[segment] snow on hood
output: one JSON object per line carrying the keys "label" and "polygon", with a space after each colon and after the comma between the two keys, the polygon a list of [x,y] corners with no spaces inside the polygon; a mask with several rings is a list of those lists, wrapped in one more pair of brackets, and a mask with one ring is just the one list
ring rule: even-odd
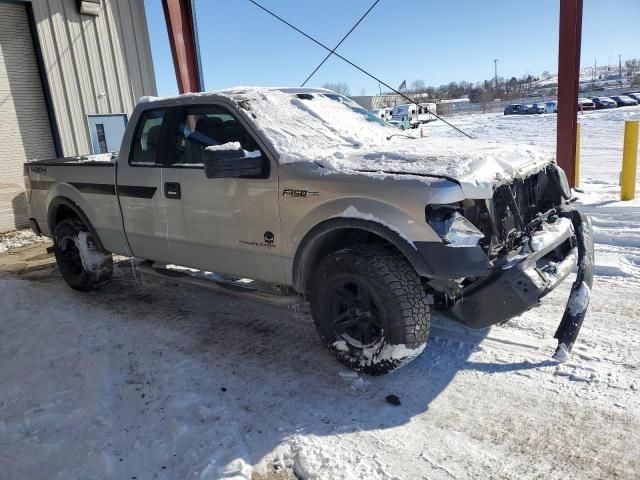
{"label": "snow on hood", "polygon": [[[410,139],[404,135],[413,131],[403,132],[382,122],[366,118],[366,110],[354,111],[359,106],[345,97],[340,101],[324,96],[335,92],[317,89],[275,89],[252,87],[238,87],[216,93],[238,103],[277,152],[281,164],[300,162],[315,162],[332,171],[374,171],[449,177],[459,181],[466,190],[480,189],[486,192],[486,188],[507,182],[516,177],[527,176],[543,168],[554,158],[541,148],[531,145],[504,144],[461,137]],[[307,93],[306,98],[299,98],[298,93]]]}
{"label": "snow on hood", "polygon": [[515,178],[523,178],[539,171],[553,161],[553,157],[545,150],[534,145],[508,144],[479,140],[448,138],[426,138],[415,140],[408,140],[392,146],[372,148],[346,155],[342,152],[334,153],[333,158],[330,157],[317,161],[327,168],[339,171],[348,169],[359,171],[371,171],[445,177],[454,179],[459,182],[466,191],[480,191],[509,182]]}
{"label": "snow on hood", "polygon": [[356,112],[347,104],[327,98],[321,94],[314,94],[312,99],[302,99],[291,93],[275,90],[249,88],[221,92],[229,95],[247,109],[257,126],[271,142],[280,155],[280,163],[314,161],[331,170],[338,171],[368,171],[404,173],[450,177],[470,187],[481,189],[535,173],[554,160],[546,150],[533,145],[507,144],[463,138],[424,138],[409,139],[400,135],[389,139],[391,135],[404,134],[397,129],[368,120],[364,115]]}

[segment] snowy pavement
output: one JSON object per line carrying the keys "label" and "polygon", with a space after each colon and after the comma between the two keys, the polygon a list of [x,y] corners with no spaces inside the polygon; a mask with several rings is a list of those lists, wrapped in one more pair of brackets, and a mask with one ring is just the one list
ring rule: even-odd
{"label": "snowy pavement", "polygon": [[[616,182],[621,156],[623,117],[640,117],[640,108],[582,115],[584,191],[579,200],[593,219],[596,247],[596,269],[590,309],[570,360],[562,365],[550,359],[556,343],[552,338],[568,295],[570,280],[551,293],[540,307],[491,330],[472,331],[436,316],[426,351],[410,365],[384,377],[362,377],[341,367],[321,345],[305,305],[285,310],[154,279],[133,279],[128,262],[117,263],[113,281],[101,291],[85,294],[70,290],[55,270],[0,276],[0,477],[12,479],[183,479],[251,478],[252,471],[264,474],[267,464],[285,465],[303,479],[600,478],[637,478],[640,474],[640,201],[618,203]],[[533,141],[553,149],[554,116],[520,116],[475,115],[455,118],[456,123],[487,139]],[[393,393],[401,405],[391,405],[384,398]],[[437,124],[428,135],[447,134]]]}

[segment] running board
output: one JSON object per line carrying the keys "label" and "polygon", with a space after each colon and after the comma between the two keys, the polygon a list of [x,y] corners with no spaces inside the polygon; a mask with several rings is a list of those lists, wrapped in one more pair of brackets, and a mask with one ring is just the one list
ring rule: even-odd
{"label": "running board", "polygon": [[282,307],[287,307],[302,304],[306,302],[303,296],[296,294],[279,294],[270,286],[257,281],[252,282],[251,286],[237,282],[229,281],[222,279],[210,279],[190,273],[190,270],[180,271],[156,266],[151,262],[146,261],[136,265],[136,270],[142,274],[169,281],[182,283],[208,289],[217,293],[234,297],[240,299],[260,302]]}

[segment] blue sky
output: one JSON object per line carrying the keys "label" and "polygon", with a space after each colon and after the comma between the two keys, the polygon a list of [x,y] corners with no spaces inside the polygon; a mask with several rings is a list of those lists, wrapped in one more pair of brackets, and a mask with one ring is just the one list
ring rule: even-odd
{"label": "blue sky", "polygon": [[[452,81],[479,81],[493,76],[494,58],[498,58],[498,74],[507,77],[557,70],[559,0],[514,1],[498,0],[404,0],[382,0],[338,50],[341,54],[396,87],[404,80],[422,79],[429,85],[437,86]],[[325,56],[323,50],[245,0],[195,0],[206,90],[215,90],[239,85],[298,86]],[[582,65],[617,63],[619,53],[624,58],[640,57],[640,0],[584,0],[582,51]],[[322,42],[333,47],[374,0],[262,0],[261,3]],[[159,96],[178,93],[160,0],[145,0]],[[326,82],[345,81],[353,94],[375,94],[378,89],[377,83],[338,59],[331,58],[308,84],[319,87]]]}

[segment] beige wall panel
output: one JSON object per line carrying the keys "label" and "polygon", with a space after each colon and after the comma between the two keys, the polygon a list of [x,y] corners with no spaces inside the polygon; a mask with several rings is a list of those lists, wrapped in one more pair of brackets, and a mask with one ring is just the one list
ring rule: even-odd
{"label": "beige wall panel", "polygon": [[103,0],[98,17],[79,14],[77,0],[38,0],[33,2],[37,31],[42,46],[52,100],[60,134],[64,156],[80,155],[91,153],[90,139],[87,122],[87,114],[119,113],[130,114],[140,96],[156,94],[156,89],[143,0]]}
{"label": "beige wall panel", "polygon": [[0,160],[0,233],[27,225],[29,216],[28,205],[23,186],[23,165],[25,161],[55,156],[55,152],[43,93],[25,7],[18,4],[0,2],[0,145],[1,149]]}

